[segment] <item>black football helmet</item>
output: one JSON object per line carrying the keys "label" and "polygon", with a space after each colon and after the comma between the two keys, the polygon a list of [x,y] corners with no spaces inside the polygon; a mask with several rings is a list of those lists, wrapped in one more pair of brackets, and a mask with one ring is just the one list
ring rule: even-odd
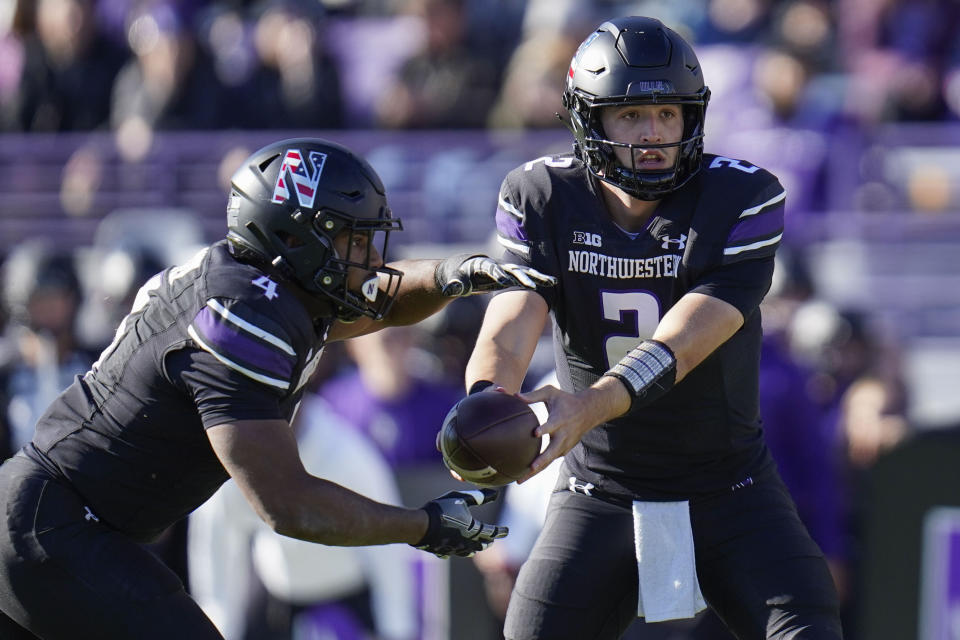
{"label": "black football helmet", "polygon": [[[656,19],[644,17],[625,17],[605,22],[583,41],[571,62],[561,102],[570,115],[570,126],[575,138],[575,150],[593,175],[643,200],[656,200],[679,188],[699,171],[702,157],[704,117],[711,91],[705,85],[698,60],[692,48],[683,38]],[[684,130],[681,142],[666,144],[633,145],[607,140],[598,112],[602,107],[638,104],[660,104],[664,103],[683,105]],[[665,148],[679,146],[675,165],[669,170],[639,171],[634,160],[631,167],[622,166],[613,154],[616,147],[635,149]]]}
{"label": "black football helmet", "polygon": [[[271,265],[279,274],[331,303],[331,315],[345,322],[365,316],[379,320],[388,312],[403,276],[400,271],[372,263],[372,249],[376,247],[385,262],[390,232],[402,229],[401,220],[392,218],[381,179],[369,164],[344,146],[317,138],[280,140],[253,153],[233,175],[227,211],[227,238],[235,256],[257,263]],[[347,289],[347,276],[350,266],[370,272],[361,294]],[[341,233],[350,233],[348,255],[338,255],[333,240]],[[358,233],[368,235],[367,250],[353,256],[355,237]],[[387,288],[379,291],[379,276],[386,276]]]}

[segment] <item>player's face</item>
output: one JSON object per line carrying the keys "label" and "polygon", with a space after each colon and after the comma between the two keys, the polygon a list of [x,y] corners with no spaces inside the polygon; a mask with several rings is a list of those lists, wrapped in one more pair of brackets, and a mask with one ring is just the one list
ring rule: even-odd
{"label": "player's face", "polygon": [[341,259],[355,263],[366,264],[371,268],[365,269],[358,267],[348,267],[347,288],[354,292],[361,293],[363,289],[363,284],[373,276],[374,272],[370,270],[383,266],[383,259],[374,243],[370,232],[363,232],[344,230],[334,238],[334,247]]}
{"label": "player's face", "polygon": [[[607,140],[628,144],[641,145],[632,149],[636,170],[643,171],[667,170],[673,167],[679,150],[677,146],[671,147],[646,149],[641,146],[646,144],[655,145],[677,143],[682,139],[684,124],[681,106],[676,104],[662,104],[658,105],[631,105],[607,107],[601,111],[600,118]],[[615,147],[615,152],[618,162],[626,168],[632,168],[631,149]]]}

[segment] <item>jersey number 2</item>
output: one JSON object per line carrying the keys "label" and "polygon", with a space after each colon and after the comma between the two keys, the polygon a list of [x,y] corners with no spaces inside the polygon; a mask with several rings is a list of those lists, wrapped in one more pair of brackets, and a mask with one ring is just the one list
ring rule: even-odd
{"label": "jersey number 2", "polygon": [[643,340],[652,336],[660,320],[660,304],[658,298],[646,291],[605,291],[601,294],[604,319],[626,324],[628,333],[607,335],[604,339],[604,345],[608,369],[620,360]]}
{"label": "jersey number 2", "polygon": [[759,167],[751,165],[742,161],[720,156],[716,156],[709,166],[710,169],[720,168],[726,166],[750,174],[752,174],[757,171]]}

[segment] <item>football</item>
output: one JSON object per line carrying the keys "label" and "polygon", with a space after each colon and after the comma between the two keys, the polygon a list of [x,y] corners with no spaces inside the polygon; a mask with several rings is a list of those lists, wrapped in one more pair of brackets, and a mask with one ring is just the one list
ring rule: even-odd
{"label": "football", "polygon": [[530,464],[540,452],[542,439],[533,435],[534,429],[540,424],[537,416],[527,404],[513,395],[501,392],[483,391],[465,397],[450,410],[441,429],[439,441],[444,464],[465,480],[481,487],[500,487],[525,476]]}

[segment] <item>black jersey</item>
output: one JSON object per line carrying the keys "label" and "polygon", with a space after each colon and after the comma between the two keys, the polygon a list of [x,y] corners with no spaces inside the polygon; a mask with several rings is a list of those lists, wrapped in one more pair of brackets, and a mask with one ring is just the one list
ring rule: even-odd
{"label": "black jersey", "polygon": [[648,406],[589,431],[565,459],[578,478],[612,493],[656,500],[725,490],[771,464],[762,438],[758,410],[758,373],[761,333],[758,305],[770,286],[775,252],[783,231],[785,190],[771,173],[743,161],[705,154],[702,169],[686,186],[662,200],[643,231],[628,234],[608,216],[597,185],[582,163],[570,154],[537,159],[513,170],[502,183],[496,216],[499,242],[507,249],[510,258],[557,277],[557,287],[540,289],[553,317],[559,381],[566,390],[578,390],[589,386],[642,340],[650,337],[664,314],[687,292],[700,292],[733,304],[746,318],[742,328],[662,398]]}
{"label": "black jersey", "polygon": [[230,421],[248,419],[291,419],[302,388],[318,363],[327,327],[316,327],[306,310],[289,289],[253,266],[235,261],[223,240],[199,252],[190,262],[155,275],[139,292],[132,311],[121,324],[114,339],[88,373],[78,377],[41,418],[26,454],[72,485],[100,519],[138,539],[150,539],[204,502],[229,477],[206,438],[205,429]]}

